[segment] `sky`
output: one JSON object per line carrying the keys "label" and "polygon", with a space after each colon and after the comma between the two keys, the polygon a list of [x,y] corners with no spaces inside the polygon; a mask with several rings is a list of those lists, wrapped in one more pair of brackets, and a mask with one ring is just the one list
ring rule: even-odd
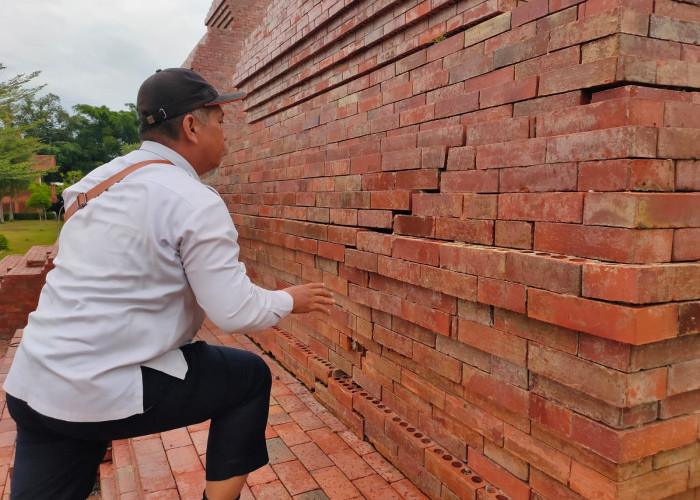
{"label": "sky", "polygon": [[18,74],[41,70],[41,75],[32,81],[32,86],[47,84],[41,94],[52,93],[60,97],[62,107],[70,112],[75,104],[104,105],[113,110],[126,110],[125,103],[135,103],[139,85],[158,68],[180,67],[206,32],[204,23],[213,0],[0,0],[0,61],[6,68],[0,72],[0,81],[6,81]]}

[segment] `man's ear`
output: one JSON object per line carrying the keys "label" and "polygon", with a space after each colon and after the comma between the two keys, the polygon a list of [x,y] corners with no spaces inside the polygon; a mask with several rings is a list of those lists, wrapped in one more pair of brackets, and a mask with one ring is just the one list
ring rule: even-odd
{"label": "man's ear", "polygon": [[198,126],[199,124],[195,117],[191,114],[187,114],[182,121],[182,131],[186,139],[196,144],[199,142],[198,131]]}

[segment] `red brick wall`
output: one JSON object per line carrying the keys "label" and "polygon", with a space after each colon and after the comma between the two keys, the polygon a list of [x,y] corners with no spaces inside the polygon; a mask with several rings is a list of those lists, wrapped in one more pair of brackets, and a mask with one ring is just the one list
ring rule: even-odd
{"label": "red brick wall", "polygon": [[[209,32],[188,63],[222,85],[248,90],[244,116],[236,113],[229,123],[230,151],[213,182],[222,193],[240,233],[241,256],[255,282],[270,288],[320,280],[336,293],[337,306],[329,316],[290,317],[257,338],[360,435],[366,436],[431,498],[492,498],[501,492],[513,500],[548,498],[649,499],[698,494],[700,483],[699,413],[700,409],[700,182],[698,158],[700,154],[700,6],[673,0],[425,0],[281,0],[254,11],[237,32],[213,4]],[[243,2],[227,2],[238,21],[247,11]]]}
{"label": "red brick wall", "polygon": [[11,339],[17,329],[23,328],[27,323],[27,317],[37,307],[41,290],[45,282],[46,275],[53,267],[53,259],[57,250],[57,246],[34,246],[24,255],[8,255],[0,260],[0,339]]}

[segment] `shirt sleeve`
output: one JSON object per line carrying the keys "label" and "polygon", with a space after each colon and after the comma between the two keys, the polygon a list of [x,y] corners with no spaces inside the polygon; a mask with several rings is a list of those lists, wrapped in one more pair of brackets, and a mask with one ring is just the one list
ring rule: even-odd
{"label": "shirt sleeve", "polygon": [[230,216],[223,202],[218,198],[215,204],[207,204],[206,208],[196,208],[185,221],[179,247],[180,255],[186,275],[197,301],[212,322],[224,331],[230,333],[245,333],[259,331],[274,325],[293,310],[293,300],[290,294],[281,290],[273,291],[256,286],[248,278],[244,264],[239,261],[238,235]]}

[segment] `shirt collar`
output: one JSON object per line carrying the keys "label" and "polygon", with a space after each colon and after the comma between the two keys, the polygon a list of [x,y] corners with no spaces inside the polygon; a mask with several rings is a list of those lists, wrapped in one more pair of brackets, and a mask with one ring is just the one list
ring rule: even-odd
{"label": "shirt collar", "polygon": [[172,149],[160,143],[146,140],[145,142],[144,140],[139,150],[151,153],[169,161],[186,172],[195,179],[200,180],[200,178],[194,169],[184,157]]}

